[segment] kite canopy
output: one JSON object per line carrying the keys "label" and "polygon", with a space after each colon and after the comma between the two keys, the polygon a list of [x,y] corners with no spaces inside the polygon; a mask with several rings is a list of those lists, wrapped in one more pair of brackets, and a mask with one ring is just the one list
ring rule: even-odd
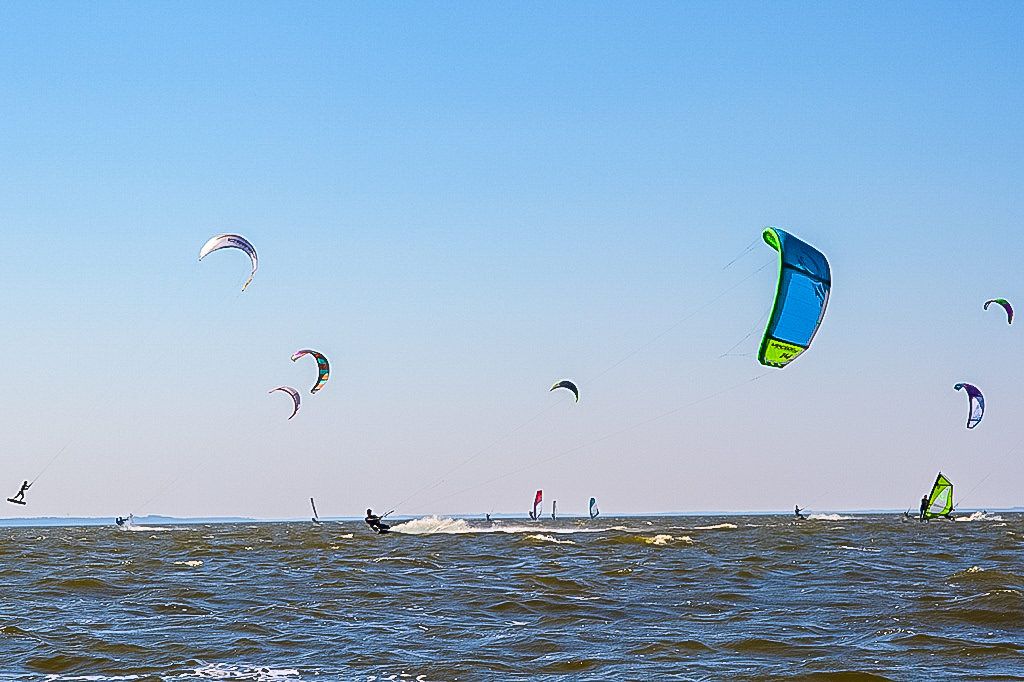
{"label": "kite canopy", "polygon": [[297,413],[299,409],[301,401],[299,393],[296,389],[286,386],[281,386],[271,390],[268,393],[279,391],[286,393],[291,396],[293,403],[293,411],[288,420],[292,419]]}
{"label": "kite canopy", "polygon": [[323,387],[328,380],[330,375],[330,366],[327,358],[321,353],[317,351],[308,349],[303,349],[295,352],[291,358],[293,362],[306,355],[311,355],[316,359],[318,371],[318,378],[311,390],[311,393],[316,393]]}
{"label": "kite canopy", "polygon": [[572,381],[564,380],[556,383],[552,386],[549,392],[559,389],[566,389],[572,392],[575,397],[575,402],[579,402],[579,392],[577,387]]}
{"label": "kite canopy", "polygon": [[976,386],[965,383],[957,383],[954,387],[955,390],[965,390],[969,399],[969,410],[967,424],[967,428],[971,429],[978,425],[983,418],[985,407],[985,402],[984,397],[981,392]]}
{"label": "kite canopy", "polygon": [[820,325],[827,306],[831,285],[830,267],[824,255],[812,246],[779,228],[767,227],[762,234],[764,241],[779,252],[779,275],[773,307],[759,350],[759,362],[764,365],[781,368],[786,366],[809,347]]}
{"label": "kite canopy", "polygon": [[256,251],[253,245],[243,236],[236,234],[221,234],[213,237],[206,242],[202,248],[199,255],[199,260],[202,261],[206,256],[215,251],[226,248],[233,248],[238,249],[246,253],[249,257],[251,261],[251,272],[249,277],[243,285],[242,290],[244,291],[251,282],[258,268],[258,259]]}
{"label": "kite canopy", "polygon": [[950,514],[953,508],[953,483],[940,472],[937,477],[928,498],[928,506],[925,511],[924,518],[932,518],[946,516]]}
{"label": "kite canopy", "polygon": [[1011,305],[1005,298],[997,298],[995,299],[991,299],[985,302],[984,309],[988,310],[990,304],[995,303],[1002,306],[1007,316],[1007,320],[1008,324],[1012,324],[1013,316],[1013,310]]}

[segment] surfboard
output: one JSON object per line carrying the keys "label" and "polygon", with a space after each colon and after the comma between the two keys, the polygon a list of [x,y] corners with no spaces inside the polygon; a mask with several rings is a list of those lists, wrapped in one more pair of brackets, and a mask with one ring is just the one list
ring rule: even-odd
{"label": "surfboard", "polygon": [[18,500],[11,498],[7,498],[7,501],[14,504],[25,505],[26,505],[26,502],[22,500]]}

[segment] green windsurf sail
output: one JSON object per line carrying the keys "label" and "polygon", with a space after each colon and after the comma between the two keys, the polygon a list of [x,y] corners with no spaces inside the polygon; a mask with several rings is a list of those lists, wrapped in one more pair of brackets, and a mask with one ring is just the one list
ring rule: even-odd
{"label": "green windsurf sail", "polygon": [[952,512],[953,506],[953,483],[940,472],[937,477],[928,497],[928,506],[924,513],[925,518],[932,518],[948,516]]}

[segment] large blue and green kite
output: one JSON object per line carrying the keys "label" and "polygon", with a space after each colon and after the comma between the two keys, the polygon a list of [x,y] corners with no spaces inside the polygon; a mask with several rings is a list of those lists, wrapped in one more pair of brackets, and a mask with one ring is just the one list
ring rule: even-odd
{"label": "large blue and green kite", "polygon": [[830,267],[826,258],[820,251],[782,229],[767,226],[762,235],[765,242],[779,252],[779,275],[773,307],[760,347],[758,360],[761,364],[780,368],[785,367],[808,348],[820,325],[827,306],[831,285]]}

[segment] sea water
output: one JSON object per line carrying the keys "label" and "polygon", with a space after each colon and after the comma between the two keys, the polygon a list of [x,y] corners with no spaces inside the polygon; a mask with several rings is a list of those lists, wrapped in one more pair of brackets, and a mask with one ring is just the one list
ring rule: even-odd
{"label": "sea water", "polygon": [[1024,680],[1024,516],[1005,513],[999,517],[975,515],[970,522],[901,522],[898,516],[824,516],[797,522],[786,516],[614,518],[487,522],[433,517],[395,523],[392,533],[380,537],[360,523],[265,523],[163,526],[126,532],[110,527],[0,528],[0,680],[774,680],[778,679],[905,680]]}

